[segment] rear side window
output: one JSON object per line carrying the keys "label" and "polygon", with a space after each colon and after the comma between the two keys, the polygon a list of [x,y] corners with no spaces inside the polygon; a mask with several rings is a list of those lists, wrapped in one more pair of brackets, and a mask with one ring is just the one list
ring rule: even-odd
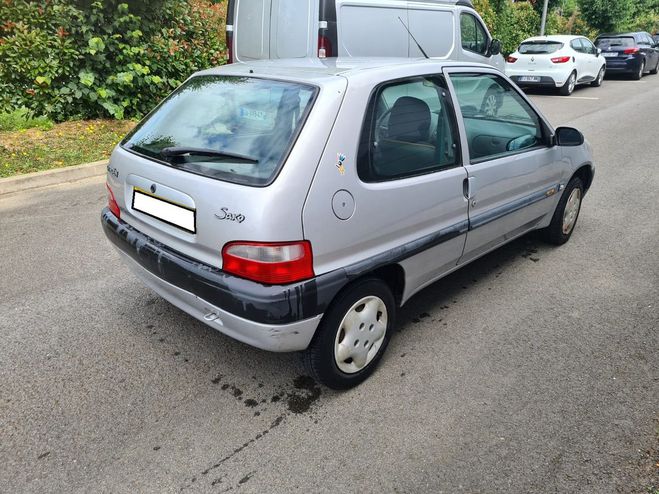
{"label": "rear side window", "polygon": [[362,133],[358,161],[358,170],[360,178],[366,182],[376,182],[397,179],[434,172],[458,165],[457,134],[454,117],[448,102],[448,94],[441,80],[435,77],[421,77],[385,85],[379,88],[372,99]]}
{"label": "rear side window", "polygon": [[316,88],[301,84],[248,77],[224,76],[199,76],[191,79],[169,97],[146,118],[122,143],[124,148],[183,170],[221,180],[250,185],[266,185],[273,180],[304,122],[317,92]]}
{"label": "rear side window", "polygon": [[564,44],[559,42],[545,41],[533,41],[531,42],[524,42],[519,46],[518,51],[521,54],[550,54],[555,52],[563,48]]}
{"label": "rear side window", "polygon": [[463,49],[484,55],[487,50],[488,38],[485,30],[476,17],[470,14],[462,13],[460,18],[461,24],[461,41]]}
{"label": "rear side window", "polygon": [[635,47],[636,43],[633,37],[604,37],[596,39],[596,46],[599,48],[606,49],[610,47],[613,48],[622,47],[620,48]]}

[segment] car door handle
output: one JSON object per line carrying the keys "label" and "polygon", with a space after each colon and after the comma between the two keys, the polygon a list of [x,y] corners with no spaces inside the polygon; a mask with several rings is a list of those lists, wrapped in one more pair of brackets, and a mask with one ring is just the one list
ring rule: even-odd
{"label": "car door handle", "polygon": [[475,177],[468,177],[463,180],[463,195],[468,202],[469,200],[472,207],[476,206],[476,202],[474,198],[475,194]]}

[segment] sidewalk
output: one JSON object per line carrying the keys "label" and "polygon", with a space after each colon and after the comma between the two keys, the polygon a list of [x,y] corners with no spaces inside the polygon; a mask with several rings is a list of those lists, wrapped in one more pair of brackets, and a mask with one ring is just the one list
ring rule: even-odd
{"label": "sidewalk", "polygon": [[108,160],[94,162],[62,168],[26,174],[0,179],[0,195],[12,193],[35,188],[42,187],[80,180],[86,178],[103,175],[106,171]]}

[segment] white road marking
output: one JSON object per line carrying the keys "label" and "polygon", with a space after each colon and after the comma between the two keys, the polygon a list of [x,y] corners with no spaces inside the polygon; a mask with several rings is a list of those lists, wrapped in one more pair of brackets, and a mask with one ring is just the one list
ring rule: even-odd
{"label": "white road marking", "polygon": [[[566,101],[567,101],[575,99],[586,100],[600,100],[600,98],[598,97],[589,97],[575,96],[571,96],[566,99]],[[557,96],[545,95],[530,95],[533,97],[550,98],[555,99],[556,97]]]}

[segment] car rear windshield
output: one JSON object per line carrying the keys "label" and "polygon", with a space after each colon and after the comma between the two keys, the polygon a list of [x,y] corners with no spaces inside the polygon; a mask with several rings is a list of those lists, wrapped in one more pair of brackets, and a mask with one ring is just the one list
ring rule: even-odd
{"label": "car rear windshield", "polygon": [[595,43],[597,47],[601,48],[606,49],[610,47],[612,48],[621,47],[625,48],[630,47],[634,47],[636,44],[634,38],[630,37],[605,37],[603,38],[598,38]]}
{"label": "car rear windshield", "polygon": [[563,43],[551,41],[532,41],[530,42],[525,42],[520,45],[518,50],[520,54],[550,54],[555,52],[559,50],[564,46]]}
{"label": "car rear windshield", "polygon": [[250,77],[208,75],[195,77],[189,80],[163,102],[122,142],[122,146],[130,151],[156,160],[166,165],[215,179],[255,186],[267,185],[274,179],[303,125],[315,98],[317,88],[302,84]]}

